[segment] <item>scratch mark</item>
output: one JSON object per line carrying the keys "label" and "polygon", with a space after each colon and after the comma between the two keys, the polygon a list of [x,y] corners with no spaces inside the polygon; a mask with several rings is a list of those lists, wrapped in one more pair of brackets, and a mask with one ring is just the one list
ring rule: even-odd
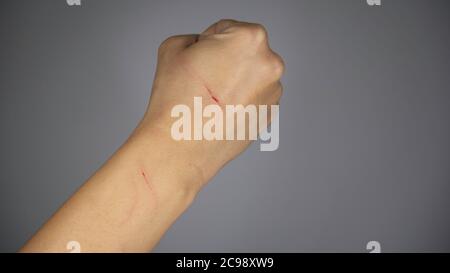
{"label": "scratch mark", "polygon": [[152,187],[151,183],[147,177],[147,176],[143,170],[141,168],[141,174],[144,179],[144,181],[149,189],[152,191],[153,191],[153,187]]}
{"label": "scratch mark", "polygon": [[180,62],[183,69],[185,71],[194,79],[200,83],[208,93],[211,98],[216,104],[220,104],[219,100],[214,94],[211,89],[211,88],[208,87],[205,80],[198,75],[198,74],[193,72],[192,69],[182,62]]}
{"label": "scratch mark", "polygon": [[151,195],[150,201],[152,205],[155,209],[158,207],[158,197],[153,184],[151,180],[146,173],[142,167],[140,170],[141,176],[142,176],[146,186],[147,186]]}
{"label": "scratch mark", "polygon": [[204,85],[206,90],[207,90],[212,99],[218,104],[219,104],[219,102],[218,98],[214,96],[211,90],[205,85]]}

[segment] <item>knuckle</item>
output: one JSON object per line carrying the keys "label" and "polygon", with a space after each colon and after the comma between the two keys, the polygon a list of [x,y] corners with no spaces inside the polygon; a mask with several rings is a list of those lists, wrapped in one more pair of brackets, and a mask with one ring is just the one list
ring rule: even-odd
{"label": "knuckle", "polygon": [[249,24],[239,28],[238,32],[241,34],[241,39],[247,41],[251,43],[259,44],[264,42],[267,41],[267,32],[265,28],[262,25],[258,24]]}
{"label": "knuckle", "polygon": [[285,70],[285,65],[283,60],[278,54],[274,53],[273,54],[273,55],[270,62],[271,62],[272,73],[274,74],[277,79],[281,78]]}
{"label": "knuckle", "polygon": [[284,63],[282,59],[278,54],[274,53],[269,53],[268,56],[263,59],[263,63],[260,66],[261,68],[271,81],[276,81],[280,79],[284,73],[285,67]]}
{"label": "knuckle", "polygon": [[249,33],[255,42],[263,42],[267,40],[267,32],[265,28],[260,24],[251,24],[249,28]]}
{"label": "knuckle", "polygon": [[227,27],[231,25],[237,21],[230,19],[221,19],[214,25],[216,26],[216,30],[222,30]]}
{"label": "knuckle", "polygon": [[160,45],[158,49],[158,55],[165,55],[165,54],[168,50],[170,47],[170,46],[177,38],[176,36],[173,36],[166,38]]}

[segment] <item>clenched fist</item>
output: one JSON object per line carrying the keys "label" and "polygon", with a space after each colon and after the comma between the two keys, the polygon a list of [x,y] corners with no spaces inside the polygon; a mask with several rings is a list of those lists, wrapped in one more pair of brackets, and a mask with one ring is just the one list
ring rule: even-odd
{"label": "clenched fist", "polygon": [[[159,129],[161,135],[170,142],[171,125],[175,122],[171,115],[171,109],[178,104],[188,105],[193,110],[193,97],[201,97],[203,105],[216,104],[225,111],[225,105],[277,105],[283,89],[279,80],[283,73],[284,65],[281,57],[270,49],[266,30],[261,25],[230,20],[222,20],[209,27],[199,35],[183,35],[171,37],[164,41],[159,48],[158,63],[150,104],[143,124]],[[244,140],[221,140],[181,141],[171,144],[176,146],[180,156],[186,155],[190,161],[202,174],[204,183],[228,161],[232,159],[246,148],[251,141],[248,137]],[[224,121],[224,126],[233,126]],[[222,133],[226,135],[226,128]],[[247,128],[238,128],[244,130]]]}

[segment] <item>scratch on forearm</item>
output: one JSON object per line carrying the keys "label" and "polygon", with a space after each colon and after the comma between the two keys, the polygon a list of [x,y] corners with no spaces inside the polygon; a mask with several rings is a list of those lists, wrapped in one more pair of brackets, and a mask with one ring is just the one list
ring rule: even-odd
{"label": "scratch on forearm", "polygon": [[[151,210],[151,214],[155,213],[157,206],[157,197],[152,181],[143,168],[139,169],[140,179],[138,180],[144,181],[145,186],[150,194],[149,203],[143,207],[143,204],[141,200],[142,191],[139,190],[139,186],[142,186],[141,182],[134,180],[132,182],[133,185],[131,197],[130,199],[132,203],[131,204],[125,213],[125,217],[121,221],[118,226],[122,226],[129,223],[136,212],[139,208],[142,209],[145,207]],[[144,198],[145,200],[149,198]],[[142,192],[145,193],[147,192]]]}
{"label": "scratch on forearm", "polygon": [[151,183],[147,177],[147,176],[144,170],[142,168],[141,170],[141,174],[143,178],[146,185],[150,191],[153,191],[153,187]]}
{"label": "scratch on forearm", "polygon": [[157,196],[156,191],[153,184],[151,179],[147,173],[144,169],[145,168],[141,168],[140,171],[142,177],[147,188],[150,193],[150,201],[153,209],[156,209],[158,204]]}

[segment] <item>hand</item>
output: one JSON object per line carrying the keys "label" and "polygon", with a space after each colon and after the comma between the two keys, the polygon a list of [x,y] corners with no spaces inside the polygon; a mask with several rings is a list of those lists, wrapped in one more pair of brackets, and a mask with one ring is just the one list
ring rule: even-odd
{"label": "hand", "polygon": [[243,151],[249,144],[250,140],[203,140],[199,141],[187,140],[175,141],[170,137],[171,127],[175,119],[171,117],[171,109],[178,104],[184,104],[193,109],[193,96],[202,97],[203,105],[212,104],[218,104],[222,109],[226,105],[271,105],[278,104],[282,91],[282,87],[279,81],[284,69],[284,65],[282,59],[270,49],[266,30],[261,25],[230,20],[222,20],[212,25],[199,35],[184,35],[171,37],[162,43],[159,49],[157,69],[149,107],[141,126],[151,128],[151,134],[160,136],[167,139],[171,146],[177,146],[177,157],[182,157],[198,170],[200,186],[210,179],[222,166]]}

